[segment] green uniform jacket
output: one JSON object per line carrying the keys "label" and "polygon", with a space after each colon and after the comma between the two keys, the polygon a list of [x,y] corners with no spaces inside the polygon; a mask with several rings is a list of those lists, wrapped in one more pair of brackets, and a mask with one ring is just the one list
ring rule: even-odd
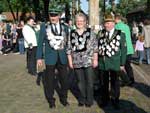
{"label": "green uniform jacket", "polygon": [[116,29],[120,30],[125,33],[127,46],[127,55],[132,54],[134,54],[134,50],[131,39],[131,34],[130,29],[128,25],[122,22],[118,22],[115,27]]}
{"label": "green uniform jacket", "polygon": [[[116,51],[116,53],[110,57],[106,56],[108,55],[101,56],[103,55],[99,55],[99,69],[102,70],[111,70],[118,71],[120,70],[120,66],[125,64],[126,58],[126,53],[127,51],[126,46],[125,35],[124,33],[120,31],[120,37],[121,37],[120,41],[120,45],[118,51]],[[115,30],[114,33],[118,31],[119,30]],[[98,36],[98,37],[100,41],[99,34]]]}
{"label": "green uniform jacket", "polygon": [[[41,25],[39,37],[37,51],[37,59],[42,59],[44,56],[45,64],[48,65],[55,65],[57,62],[59,57],[61,64],[67,64],[68,62],[67,60],[66,49],[59,50],[55,50],[51,47],[47,38],[46,32],[46,28],[45,23],[42,23]],[[61,26],[62,28],[62,32],[64,33],[62,33],[65,38],[68,38],[68,30],[67,25],[66,27],[63,23]]]}

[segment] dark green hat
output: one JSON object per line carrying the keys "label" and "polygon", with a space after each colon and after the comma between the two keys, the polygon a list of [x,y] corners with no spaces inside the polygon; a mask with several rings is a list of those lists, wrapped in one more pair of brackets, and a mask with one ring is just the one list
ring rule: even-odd
{"label": "dark green hat", "polygon": [[55,5],[50,7],[49,8],[49,12],[50,16],[56,16],[60,14],[61,13],[61,9],[57,6]]}

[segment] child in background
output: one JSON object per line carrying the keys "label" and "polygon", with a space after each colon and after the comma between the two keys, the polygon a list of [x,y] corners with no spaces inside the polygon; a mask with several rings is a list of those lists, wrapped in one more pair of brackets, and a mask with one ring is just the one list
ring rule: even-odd
{"label": "child in background", "polygon": [[142,63],[144,56],[144,38],[141,34],[140,36],[139,34],[138,39],[136,42],[135,48],[135,52],[137,52],[139,60],[139,64],[143,64]]}

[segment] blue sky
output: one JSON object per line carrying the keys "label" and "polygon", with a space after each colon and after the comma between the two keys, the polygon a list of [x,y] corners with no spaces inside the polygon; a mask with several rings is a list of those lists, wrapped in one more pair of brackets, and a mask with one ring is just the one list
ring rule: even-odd
{"label": "blue sky", "polygon": [[81,0],[81,9],[86,13],[88,13],[88,4],[87,0]]}

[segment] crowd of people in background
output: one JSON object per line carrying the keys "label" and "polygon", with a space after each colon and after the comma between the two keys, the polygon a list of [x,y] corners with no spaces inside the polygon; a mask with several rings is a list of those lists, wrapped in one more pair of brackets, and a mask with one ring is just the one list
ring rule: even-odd
{"label": "crowd of people in background", "polygon": [[[26,22],[22,21],[15,23],[0,22],[0,54],[7,55],[11,52],[18,54],[24,55],[26,52],[26,58],[28,73],[34,76],[38,76],[38,67],[43,66],[43,59],[45,62],[45,67],[43,80],[44,90],[45,96],[49,104],[50,109],[56,107],[55,103],[54,92],[57,86],[60,103],[64,106],[69,106],[68,97],[68,89],[71,89],[72,83],[68,83],[68,73],[74,74],[76,81],[77,92],[75,92],[78,102],[78,106],[82,107],[83,106],[90,107],[93,105],[94,97],[94,82],[95,70],[97,70],[99,78],[101,78],[99,85],[101,89],[101,106],[106,107],[111,100],[114,109],[119,109],[120,85],[120,79],[124,85],[133,85],[135,81],[133,70],[131,64],[132,56],[137,52],[139,65],[140,63],[141,65],[146,57],[146,63],[150,65],[150,19],[146,19],[142,22],[138,23],[134,21],[132,25],[133,26],[129,26],[125,18],[120,14],[111,14],[105,15],[104,21],[101,26],[97,33],[91,28],[87,24],[87,19],[85,15],[81,13],[78,13],[75,18],[75,24],[74,26],[71,20],[67,23],[60,21],[60,11],[57,9],[50,9],[49,12],[49,22],[36,22],[35,18],[31,17],[31,16],[27,18]],[[111,93],[109,91],[109,80],[111,85],[110,89]],[[57,78],[58,82],[55,82]]]}
{"label": "crowd of people in background", "polygon": [[[24,54],[26,50],[25,51],[24,41],[24,37],[22,31],[25,22],[22,19],[21,21],[13,23],[14,22],[10,22],[0,21],[0,54],[5,55],[7,55],[12,52],[12,53],[19,54]],[[38,32],[39,28],[38,26],[35,22],[34,24],[35,30],[37,30]]]}
{"label": "crowd of people in background", "polygon": [[[13,23],[14,22],[10,22],[0,21],[0,54],[7,55],[12,52],[16,54],[24,54],[26,50],[24,44],[24,37],[22,33],[22,29],[24,26],[25,21],[21,20],[21,21]],[[131,33],[131,38],[133,46],[135,50],[135,54],[136,52],[139,59],[139,63],[140,65],[143,61],[145,57],[146,59],[147,64],[150,64],[149,52],[148,47],[150,46],[146,43],[148,40],[147,36],[149,32],[149,30],[144,29],[149,27],[149,19],[146,19],[143,21],[138,22],[134,21],[131,23],[130,24],[129,29]],[[75,29],[76,28],[71,19],[70,21],[69,19],[68,23],[64,23],[71,29]],[[36,31],[39,31],[40,29],[40,23],[42,22],[34,22],[34,26],[33,26]],[[141,49],[139,50],[138,50],[136,49],[140,47],[136,47],[140,45],[138,44],[140,43],[136,44],[139,40],[140,37],[144,37],[143,38],[140,42],[143,42],[143,46],[139,48]],[[128,24],[127,21],[127,19],[123,17],[121,17],[121,18],[123,22]],[[100,25],[101,29],[103,26],[104,25]],[[141,54],[140,53],[139,55],[139,51],[143,51],[144,52],[140,52]],[[146,36],[146,40],[145,38]],[[145,41],[145,45],[144,43]],[[141,60],[142,58],[142,62]]]}
{"label": "crowd of people in background", "polygon": [[131,35],[133,46],[134,44],[135,53],[137,53],[138,59],[139,64],[142,64],[144,60],[145,57],[146,59],[146,63],[149,64],[150,64],[149,49],[150,45],[149,44],[149,35],[150,31],[149,29],[150,23],[150,19],[147,18],[143,21],[137,22],[133,21],[131,28],[131,31],[132,35]]}

